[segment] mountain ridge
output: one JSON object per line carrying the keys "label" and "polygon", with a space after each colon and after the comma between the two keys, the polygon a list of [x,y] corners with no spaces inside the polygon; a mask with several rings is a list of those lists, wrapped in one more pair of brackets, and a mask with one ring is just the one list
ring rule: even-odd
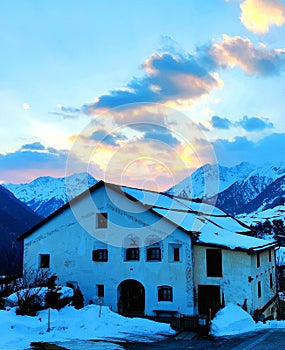
{"label": "mountain ridge", "polygon": [[40,177],[26,184],[4,184],[3,187],[4,187],[15,195],[15,197],[24,203],[36,213],[43,218],[45,218],[58,209],[70,200],[95,184],[98,181],[88,173],[78,173],[65,177],[57,178],[49,176],[44,177]]}

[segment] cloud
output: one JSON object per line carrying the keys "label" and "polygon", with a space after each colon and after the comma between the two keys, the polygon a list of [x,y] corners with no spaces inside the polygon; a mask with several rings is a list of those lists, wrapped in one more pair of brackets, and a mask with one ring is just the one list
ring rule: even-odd
{"label": "cloud", "polygon": [[237,125],[239,125],[249,132],[257,131],[261,131],[265,129],[271,128],[275,127],[273,125],[273,123],[269,122],[268,119],[263,118],[253,117],[250,118],[246,116],[244,116],[242,120],[237,123]]}
{"label": "cloud", "polygon": [[210,56],[206,60],[204,56],[197,52],[194,56],[190,55],[184,56],[176,54],[166,53],[160,54],[156,53],[146,60],[142,66],[144,73],[143,78],[134,78],[127,84],[126,88],[110,91],[109,94],[100,96],[95,103],[87,104],[81,108],[84,113],[91,114],[100,112],[126,104],[143,102],[172,104],[176,106],[183,104],[190,104],[203,95],[208,94],[214,89],[222,85],[221,80],[210,70],[214,67]]}
{"label": "cloud", "polygon": [[285,134],[281,133],[274,133],[256,142],[248,140],[246,137],[237,137],[231,141],[224,139],[219,139],[212,143],[216,154],[217,159],[220,164],[233,165],[241,162],[246,161],[250,162],[254,164],[263,164],[266,160],[272,162],[284,162],[284,156],[282,151],[285,147]]}
{"label": "cloud", "polygon": [[285,4],[280,0],[245,0],[240,4],[241,12],[241,16],[240,18],[243,25],[250,31],[263,34],[268,32],[271,26],[282,26],[285,22]]}
{"label": "cloud", "polygon": [[222,129],[227,130],[231,128],[232,127],[237,127],[237,126],[241,127],[248,132],[251,132],[262,131],[266,129],[270,129],[274,127],[273,123],[268,120],[270,119],[266,118],[256,117],[251,117],[245,116],[240,120],[234,123],[230,121],[230,120],[226,118],[222,118],[218,116],[213,116],[210,122],[213,128],[218,129]]}
{"label": "cloud", "polygon": [[73,107],[70,106],[66,107],[60,104],[58,104],[57,107],[60,111],[61,112],[48,112],[51,114],[63,117],[65,119],[77,119],[80,113],[81,113],[81,109]]}
{"label": "cloud", "polygon": [[222,118],[218,116],[213,116],[211,120],[211,124],[213,128],[220,129],[229,129],[232,125],[231,121],[230,120],[226,118]]}
{"label": "cloud", "polygon": [[284,69],[285,63],[285,50],[271,49],[266,48],[265,45],[261,44],[256,48],[249,39],[245,39],[238,36],[232,37],[223,34],[223,40],[216,43],[210,48],[209,53],[215,58],[217,65],[224,69],[229,68],[238,67],[245,71],[247,74],[254,75],[263,76],[278,75]]}
{"label": "cloud", "polygon": [[103,129],[100,129],[93,132],[90,138],[92,140],[97,141],[100,143],[102,143],[108,146],[118,147],[118,141],[126,140],[126,137],[123,135],[119,133],[110,133]]}
{"label": "cloud", "polygon": [[45,150],[45,146],[44,146],[39,142],[35,142],[31,144],[26,144],[22,146],[20,150]]}
{"label": "cloud", "polygon": [[[171,146],[174,147],[180,144],[180,142],[176,137],[172,135],[171,131],[166,128],[166,127],[159,125],[145,124],[145,128],[141,128],[145,130],[143,137],[144,141],[151,141],[156,140]],[[143,125],[142,123],[141,126]]]}
{"label": "cloud", "polygon": [[[193,55],[167,45],[168,52],[155,53],[144,62],[141,67],[143,73],[141,77],[132,77],[126,86],[97,97],[95,102],[85,103],[79,108],[56,105],[59,110],[50,113],[71,119],[76,118],[82,113],[89,115],[98,115],[111,110],[117,114],[118,122],[123,123],[132,118],[126,115],[122,116],[114,110],[123,106],[127,110],[130,105],[145,103],[153,103],[162,104],[179,109],[194,104],[202,97],[209,94],[215,89],[223,87],[223,82],[218,74],[219,70],[238,67],[249,75],[266,76],[279,75],[285,68],[285,49],[271,49],[262,44],[255,46],[248,38],[234,37],[223,35],[222,39],[211,44],[197,47]],[[136,118],[134,112],[131,116]]]}
{"label": "cloud", "polygon": [[30,105],[27,103],[23,103],[23,109],[25,110],[29,110],[30,109]]}
{"label": "cloud", "polygon": [[62,151],[51,148],[46,148],[38,142],[34,142],[36,143],[23,145],[20,149],[12,153],[0,154],[0,164],[1,182],[7,183],[11,182],[18,183],[24,183],[32,180],[36,177],[49,175],[54,176],[65,176],[65,167],[68,155],[68,151]]}

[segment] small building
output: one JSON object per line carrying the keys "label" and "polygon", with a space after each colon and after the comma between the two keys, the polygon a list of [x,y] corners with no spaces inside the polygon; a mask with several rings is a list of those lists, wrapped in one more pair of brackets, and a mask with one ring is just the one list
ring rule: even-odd
{"label": "small building", "polygon": [[47,269],[58,276],[59,282],[64,285],[79,285],[85,297],[85,303],[102,303],[109,306],[115,311],[126,314],[146,315],[165,314],[177,316],[184,314],[190,315],[215,313],[222,305],[230,302],[242,305],[253,315],[257,310],[267,317],[273,313],[273,304],[276,293],[275,262],[274,250],[276,243],[248,236],[250,228],[211,205],[166,194],[105,183],[100,181],[90,189],[74,199],[19,238],[24,241],[24,272],[39,269]]}

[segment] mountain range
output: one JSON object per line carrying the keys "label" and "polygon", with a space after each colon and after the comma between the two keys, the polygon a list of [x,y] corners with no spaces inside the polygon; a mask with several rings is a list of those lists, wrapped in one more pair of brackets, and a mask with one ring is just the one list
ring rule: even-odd
{"label": "mountain range", "polygon": [[97,180],[89,174],[85,173],[78,173],[70,176],[59,178],[49,177],[51,176],[44,177],[40,177],[29,183],[23,184],[8,184],[2,185],[8,190],[14,194],[16,198],[17,198],[25,204],[38,215],[44,218],[51,214],[70,200],[89,188],[97,182]]}
{"label": "mountain range", "polygon": [[264,210],[271,209],[279,205],[284,205],[285,201],[285,163],[273,164],[266,164],[262,166],[257,166],[247,163],[242,163],[230,168],[218,165],[205,165],[198,169],[189,177],[167,191],[169,193],[183,197],[194,198],[198,197],[205,201],[212,203],[224,211],[234,216],[241,214],[250,214],[254,212],[260,212]]}

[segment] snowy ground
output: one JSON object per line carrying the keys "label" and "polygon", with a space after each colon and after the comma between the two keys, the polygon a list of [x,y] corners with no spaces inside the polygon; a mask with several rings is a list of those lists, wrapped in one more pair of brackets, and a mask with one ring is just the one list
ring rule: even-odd
{"label": "snowy ground", "polygon": [[251,316],[240,307],[236,305],[232,304],[228,304],[226,307],[220,310],[212,321],[212,335],[217,336],[225,336],[241,334],[243,333],[259,331],[263,329],[274,328],[285,328],[285,321],[276,321],[274,320],[263,323],[261,322],[255,323]]}
{"label": "snowy ground", "polygon": [[[114,313],[107,307],[102,307],[100,315],[100,307],[95,305],[90,305],[80,310],[76,310],[69,306],[59,311],[55,310],[51,310],[51,330],[47,333],[48,323],[48,310],[40,311],[37,317],[21,316],[16,316],[14,307],[10,311],[0,310],[0,350],[21,350],[30,349],[30,342],[46,342],[55,343],[74,350],[84,349],[85,350],[94,349],[99,350],[104,349],[113,350],[123,348],[111,342],[113,341],[123,342],[130,340],[144,342],[157,341],[162,339],[167,336],[174,335],[175,333],[168,324],[159,323],[145,319],[135,318],[127,318]],[[217,337],[224,336],[228,336],[272,328],[285,328],[285,321],[268,321],[264,324],[260,322],[256,324],[253,320],[251,316],[240,307],[233,304],[228,304],[225,308],[221,309],[216,315],[212,322],[212,335]],[[83,340],[100,340],[95,343],[91,342],[87,343]],[[106,341],[112,341],[107,344]]]}
{"label": "snowy ground", "polygon": [[[48,323],[48,310],[40,311],[37,317],[21,316],[15,315],[15,308],[8,311],[4,310],[0,310],[0,349],[11,350],[21,350],[28,349],[31,342],[50,342],[55,343],[68,341],[76,339],[81,340],[114,340],[123,341],[127,340],[150,341],[160,340],[164,337],[175,333],[168,324],[159,323],[145,319],[133,318],[127,318],[110,311],[108,307],[102,307],[100,318],[100,307],[95,305],[90,305],[80,310],[76,310],[72,307],[66,307],[59,311],[51,309],[51,330],[47,333]],[[98,349],[101,343],[96,343]],[[109,344],[109,348],[113,345]],[[120,349],[117,345],[116,349]]]}

